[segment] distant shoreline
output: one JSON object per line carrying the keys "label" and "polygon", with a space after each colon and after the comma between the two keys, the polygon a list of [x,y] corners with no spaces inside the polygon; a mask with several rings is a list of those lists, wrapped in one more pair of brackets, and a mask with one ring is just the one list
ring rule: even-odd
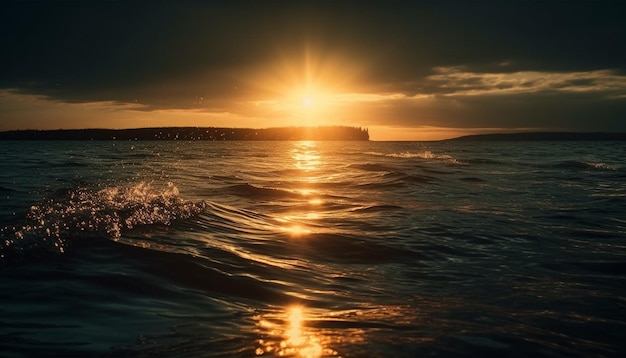
{"label": "distant shoreline", "polygon": [[[93,140],[144,141],[148,140],[167,141],[291,141],[303,140],[324,141],[370,141],[368,128],[341,126],[320,126],[318,127],[280,127],[255,129],[251,128],[205,127],[155,127],[124,129],[103,129],[99,128],[81,129],[33,130],[18,130],[0,131],[0,140]],[[626,141],[626,133],[594,132],[521,132],[517,133],[501,133],[468,135],[436,141]]]}
{"label": "distant shoreline", "polygon": [[505,133],[483,134],[469,135],[448,139],[448,141],[621,141],[626,140],[626,133],[592,132],[522,132],[518,133]]}
{"label": "distant shoreline", "polygon": [[121,140],[128,141],[151,140],[170,141],[174,140],[187,141],[280,141],[303,140],[332,141],[369,141],[369,129],[343,126],[321,126],[319,127],[283,127],[256,129],[246,128],[200,127],[169,127],[122,129],[69,129],[47,130],[15,130],[0,132],[0,140]]}

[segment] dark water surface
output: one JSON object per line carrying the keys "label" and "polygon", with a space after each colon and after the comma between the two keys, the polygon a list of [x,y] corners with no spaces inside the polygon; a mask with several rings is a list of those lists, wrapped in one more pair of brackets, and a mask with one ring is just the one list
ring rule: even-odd
{"label": "dark water surface", "polygon": [[243,357],[266,356],[317,357],[517,356],[620,356],[626,349],[626,142],[241,142],[4,142],[0,144],[0,357]]}

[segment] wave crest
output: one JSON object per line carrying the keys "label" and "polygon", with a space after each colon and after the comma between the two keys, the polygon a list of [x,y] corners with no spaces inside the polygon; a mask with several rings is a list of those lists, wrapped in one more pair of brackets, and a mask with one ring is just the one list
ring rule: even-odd
{"label": "wave crest", "polygon": [[436,154],[431,151],[427,150],[421,152],[413,153],[409,152],[389,153],[370,152],[366,154],[396,158],[409,159],[417,158],[429,160],[433,159],[443,161],[448,163],[453,164],[461,165],[466,164],[449,155],[445,154]]}
{"label": "wave crest", "polygon": [[601,162],[589,162],[573,160],[565,161],[556,163],[558,164],[553,164],[554,167],[562,169],[573,170],[580,170],[603,171],[615,171],[615,168],[605,163]]}
{"label": "wave crest", "polygon": [[175,220],[188,218],[202,212],[206,206],[205,202],[190,202],[182,199],[177,188],[171,182],[165,187],[156,187],[144,181],[133,185],[109,187],[99,190],[93,190],[81,187],[69,191],[64,195],[50,199],[39,204],[31,206],[21,223],[15,226],[0,229],[0,265],[25,259],[64,252],[66,247],[74,240],[87,237],[98,237],[116,240],[121,236],[124,230],[130,230],[141,225],[169,225]]}

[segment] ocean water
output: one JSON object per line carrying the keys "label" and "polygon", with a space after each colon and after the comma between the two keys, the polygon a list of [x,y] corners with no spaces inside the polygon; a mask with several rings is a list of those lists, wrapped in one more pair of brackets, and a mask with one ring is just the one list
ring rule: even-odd
{"label": "ocean water", "polygon": [[626,347],[626,142],[244,142],[0,141],[0,357],[408,357],[503,356],[522,357],[621,356]]}

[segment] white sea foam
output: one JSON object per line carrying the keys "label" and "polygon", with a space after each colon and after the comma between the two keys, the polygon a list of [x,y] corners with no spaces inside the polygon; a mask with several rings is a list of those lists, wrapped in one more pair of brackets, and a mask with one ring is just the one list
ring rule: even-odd
{"label": "white sea foam", "polygon": [[379,156],[383,156],[387,157],[409,159],[416,158],[430,160],[437,160],[446,162],[452,164],[457,164],[461,165],[466,164],[449,155],[445,154],[436,154],[431,151],[427,150],[420,152],[408,152],[388,153],[372,152],[368,152],[367,154]]}
{"label": "white sea foam", "polygon": [[605,163],[599,162],[585,162],[585,164],[589,167],[594,169],[605,170],[614,170],[616,169],[612,167]]}
{"label": "white sea foam", "polygon": [[1,232],[3,244],[0,248],[0,255],[5,256],[9,250],[25,255],[32,251],[47,251],[63,253],[71,241],[80,237],[95,236],[117,240],[124,231],[138,226],[155,224],[170,225],[174,220],[187,218],[201,212],[206,207],[204,202],[195,203],[181,199],[178,189],[171,182],[165,187],[157,187],[145,182],[130,185],[109,187],[99,190],[80,188],[69,191],[67,196],[56,198],[31,206],[26,214],[22,224],[15,227],[5,228]]}

